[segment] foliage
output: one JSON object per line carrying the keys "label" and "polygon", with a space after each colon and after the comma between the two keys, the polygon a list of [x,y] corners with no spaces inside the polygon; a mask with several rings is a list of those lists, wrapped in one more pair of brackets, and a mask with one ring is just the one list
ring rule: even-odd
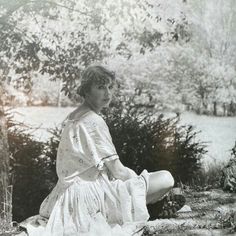
{"label": "foliage", "polygon": [[183,10],[183,19],[182,23],[188,35],[185,39],[188,42],[181,40],[174,43],[163,43],[151,51],[147,50],[142,58],[136,51],[127,62],[117,55],[110,60],[106,62],[117,71],[124,80],[125,88],[129,88],[139,86],[141,90],[146,93],[146,98],[150,103],[154,104],[158,110],[165,109],[172,110],[193,110],[198,113],[202,113],[214,115],[236,115],[236,89],[235,78],[236,74],[235,67],[235,40],[236,35],[235,26],[235,15],[232,9],[235,9],[235,1],[230,0],[226,3],[221,0],[206,0],[196,1],[188,0]]}
{"label": "foliage", "polygon": [[231,158],[227,164],[223,167],[219,165],[212,166],[208,169],[201,168],[192,179],[189,180],[188,185],[193,189],[200,191],[212,189],[223,188],[224,190],[228,190],[232,192],[236,191],[234,186],[236,182],[235,183],[236,175],[235,171],[236,149],[236,142],[234,146],[231,150]]}
{"label": "foliage", "polygon": [[76,100],[75,88],[79,82],[81,69],[92,63],[100,63],[107,59],[111,58],[115,55],[119,55],[126,60],[130,59],[134,53],[138,53],[141,57],[148,52],[153,50],[164,42],[174,42],[189,39],[187,20],[183,11],[182,1],[176,1],[173,5],[173,1],[151,1],[120,0],[115,3],[111,1],[98,0],[82,1],[47,1],[43,0],[39,2],[35,1],[23,0],[25,1],[10,1],[8,5],[1,1],[0,4],[3,10],[0,14],[0,27],[3,43],[0,48],[0,54],[4,55],[0,61],[3,66],[2,76],[6,82],[10,80],[13,85],[24,89],[25,93],[30,95],[33,87],[33,83],[32,79],[38,74],[43,74],[54,80],[60,79],[63,85],[62,90],[65,94]]}
{"label": "foliage", "polygon": [[236,154],[236,142],[235,144],[231,151],[231,158],[228,162],[226,166],[225,165],[222,171],[221,182],[221,186],[225,191],[236,192]]}
{"label": "foliage", "polygon": [[[181,111],[186,109],[201,113],[205,112],[209,114],[220,115],[236,115],[236,110],[234,107],[236,103],[236,94],[235,73],[234,65],[222,64],[221,59],[212,58],[206,53],[204,54],[194,48],[190,43],[185,45],[174,44],[169,44],[161,45],[153,50],[145,53],[145,57],[140,57],[138,53],[132,55],[128,62],[119,56],[114,56],[107,64],[114,69],[124,84],[122,89],[124,94],[128,94],[132,93],[133,87],[137,87],[143,94],[141,101],[145,100],[154,105],[156,110],[177,110]],[[216,102],[216,108],[213,107]]]}
{"label": "foliage", "polygon": [[231,155],[233,159],[234,157],[236,160],[236,141],[235,144],[231,151]]}
{"label": "foliage", "polygon": [[[146,94],[145,98],[155,105],[158,110],[163,109],[177,110],[190,109],[200,113],[227,115],[236,115],[235,55],[235,18],[233,10],[235,6],[235,1],[231,0],[226,3],[221,0],[181,1],[169,1],[157,0],[137,1],[120,0],[115,2],[102,0],[78,1],[35,1],[24,0],[24,1],[11,1],[7,4],[1,1],[2,11],[0,11],[0,27],[2,43],[0,47],[0,73],[3,80],[23,89],[28,96],[32,96],[36,76],[40,78],[39,74],[54,80],[60,80],[62,84],[62,91],[76,101],[76,87],[79,82],[81,71],[88,65],[94,63],[101,63],[106,64],[113,68],[123,81],[125,93],[127,87],[139,87]],[[53,102],[47,96],[42,95],[45,104]]]}
{"label": "foliage", "polygon": [[223,106],[223,111],[220,111],[222,115],[235,115],[236,92],[235,75],[236,72],[234,67],[236,58],[234,53],[236,46],[235,42],[236,34],[236,20],[234,12],[236,2],[232,0],[226,2],[221,0],[202,0],[198,1],[190,0],[188,3],[188,10],[185,12],[191,26],[192,37],[191,38],[191,45],[194,50],[200,54],[205,65],[203,69],[203,74],[199,76],[197,85],[198,83],[199,96],[203,96],[201,102],[207,112],[212,112],[215,116],[219,112],[219,105]]}
{"label": "foliage", "polygon": [[207,170],[203,168],[199,169],[193,177],[188,181],[188,185],[189,185],[191,189],[193,189],[197,191],[205,191],[211,189],[215,189],[220,188],[221,184],[221,177],[218,173],[222,173],[222,167],[220,166],[212,166],[211,168]]}
{"label": "foliage", "polygon": [[236,214],[235,210],[232,210],[223,214],[218,217],[219,225],[220,223],[221,228],[225,228],[229,229],[229,233],[235,233],[236,231]]}
{"label": "foliage", "polygon": [[22,231],[19,226],[17,222],[11,222],[11,224],[10,224],[4,220],[1,220],[0,225],[0,235],[3,236],[10,236],[20,234]]}
{"label": "foliage", "polygon": [[178,116],[173,118],[166,118],[162,115],[152,114],[152,112],[142,107],[138,108],[132,101],[131,99],[128,99],[124,102],[119,102],[110,110],[106,114],[106,120],[108,125],[120,158],[125,165],[133,169],[138,173],[145,169],[152,171],[164,169],[169,170],[173,175],[176,181],[185,183],[195,175],[200,166],[200,160],[202,155],[206,153],[204,144],[195,140],[197,133],[194,131],[192,126],[178,126]]}
{"label": "foliage", "polygon": [[27,217],[38,214],[39,206],[44,198],[45,198],[54,185],[57,179],[55,172],[55,160],[51,156],[51,151],[55,149],[54,143],[54,139],[49,140],[47,144],[34,140],[30,134],[25,133],[19,125],[12,123],[11,118],[8,123],[9,127],[8,137],[9,141],[9,148],[11,155],[10,164],[11,176],[13,187],[13,214],[14,220],[21,221]]}

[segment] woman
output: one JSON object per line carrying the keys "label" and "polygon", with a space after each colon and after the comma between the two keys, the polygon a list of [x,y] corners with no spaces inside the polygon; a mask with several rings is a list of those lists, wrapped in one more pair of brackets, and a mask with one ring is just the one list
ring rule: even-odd
{"label": "woman", "polygon": [[[112,98],[115,77],[113,73],[101,66],[90,66],[83,73],[80,86],[78,90],[79,95],[84,99],[83,103],[75,110],[65,120],[57,155],[57,164],[56,164],[58,179],[58,183],[50,194],[43,202],[40,208],[40,215],[48,220],[44,235],[59,236],[69,236],[86,234],[93,232],[99,233],[98,226],[104,224],[101,230],[108,229],[104,225],[110,226],[119,225],[123,225],[134,222],[146,222],[149,218],[149,214],[147,210],[146,204],[153,203],[163,198],[174,185],[174,180],[171,174],[166,170],[149,173],[145,170],[139,176],[132,170],[124,166],[121,162],[114,146],[107,126],[103,118],[99,115],[103,107],[108,106]],[[108,235],[103,232],[103,235]]]}

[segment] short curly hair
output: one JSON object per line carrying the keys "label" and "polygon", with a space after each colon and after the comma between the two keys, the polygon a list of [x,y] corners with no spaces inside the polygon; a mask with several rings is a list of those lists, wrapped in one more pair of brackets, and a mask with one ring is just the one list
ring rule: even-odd
{"label": "short curly hair", "polygon": [[100,85],[106,84],[110,82],[115,83],[115,73],[112,71],[110,71],[107,69],[105,67],[96,65],[97,66],[90,66],[86,68],[82,74],[81,82],[79,88],[78,86],[77,92],[81,97],[85,97],[85,93],[88,92],[93,84]]}

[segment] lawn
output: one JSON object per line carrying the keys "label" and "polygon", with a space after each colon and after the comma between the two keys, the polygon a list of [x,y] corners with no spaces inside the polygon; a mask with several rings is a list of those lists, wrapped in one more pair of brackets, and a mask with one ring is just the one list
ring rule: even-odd
{"label": "lawn", "polygon": [[[208,152],[205,156],[203,162],[207,166],[211,166],[215,164],[221,165],[226,162],[227,162],[230,157],[230,151],[234,145],[236,138],[236,117],[215,117],[203,115],[197,115],[193,113],[186,112],[180,115],[181,119],[180,124],[193,125],[199,133],[197,136],[198,139],[206,143]],[[65,118],[74,108],[70,107],[65,107],[61,108],[55,107],[23,107],[12,110],[14,115],[14,119],[25,124],[25,125],[34,127],[30,131],[36,138],[43,141],[49,138],[51,134],[47,130],[56,126],[62,122]],[[168,116],[171,114],[165,114]]]}
{"label": "lawn", "polygon": [[160,219],[153,221],[149,221],[146,226],[145,230],[142,236],[166,235],[173,236],[209,236],[236,235],[236,193],[226,193],[219,189],[213,189],[209,191],[196,192],[196,191],[189,189],[190,190],[185,190],[184,194],[187,200],[186,203],[190,207],[191,211],[183,211],[179,213],[177,218],[165,219]]}
{"label": "lawn", "polygon": [[[209,191],[205,191],[199,192],[192,189],[185,189],[184,194],[186,197],[186,204],[180,211],[175,218],[163,219],[157,219],[152,221],[148,221],[142,228],[136,236],[154,236],[158,235],[163,236],[217,236],[227,235],[231,236],[236,235],[236,193],[226,193],[219,189],[213,189]],[[0,236],[11,236],[9,235],[27,236],[27,234],[23,232],[17,235],[18,230],[13,228],[11,233],[1,233],[0,229]],[[26,223],[22,222],[23,226]]]}

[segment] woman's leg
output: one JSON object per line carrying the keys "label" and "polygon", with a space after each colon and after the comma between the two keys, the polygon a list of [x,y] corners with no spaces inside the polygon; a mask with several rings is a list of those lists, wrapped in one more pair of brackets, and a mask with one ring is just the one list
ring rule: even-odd
{"label": "woman's leg", "polygon": [[154,203],[160,200],[173,188],[174,184],[174,179],[170,172],[165,170],[161,170],[163,171],[158,171],[150,173],[149,183],[147,195],[147,204]]}
{"label": "woman's leg", "polygon": [[[166,171],[162,170],[164,171],[159,171],[151,173],[150,174],[149,182],[149,186],[147,194],[147,199],[148,209],[150,216],[150,220],[154,220],[158,218],[167,218],[176,217],[176,212],[184,206],[185,202],[185,197],[181,194],[171,194],[165,197],[165,195],[173,188],[174,184],[174,180],[170,172]],[[165,198],[163,199],[164,196]]]}

